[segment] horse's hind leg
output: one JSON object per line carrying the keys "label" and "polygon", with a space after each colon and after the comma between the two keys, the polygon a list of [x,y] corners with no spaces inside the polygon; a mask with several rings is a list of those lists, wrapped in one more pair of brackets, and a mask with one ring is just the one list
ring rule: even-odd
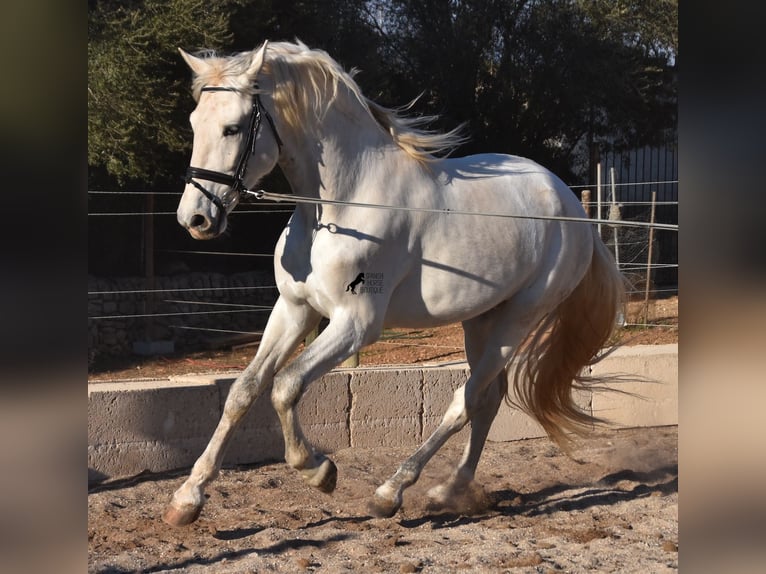
{"label": "horse's hind leg", "polygon": [[[464,512],[480,509],[487,502],[483,489],[474,482],[475,472],[489,432],[503,398],[507,385],[506,370],[502,369],[480,397],[476,408],[470,419],[471,432],[462,457],[454,473],[443,483],[431,489],[428,494],[433,508],[453,510]],[[497,322],[493,315],[480,316],[463,324],[465,339],[466,356],[470,367],[478,365],[482,356],[492,343],[489,339],[492,324]]]}
{"label": "horse's hind leg", "polygon": [[[471,358],[471,374],[466,384],[455,391],[452,402],[443,417],[439,426],[412,456],[402,463],[396,473],[376,490],[370,509],[376,516],[389,517],[396,513],[402,502],[404,489],[415,483],[425,465],[449,438],[469,421],[476,425],[459,467],[452,480],[454,487],[448,482],[443,492],[435,491],[434,496],[446,495],[458,485],[471,481],[492,421],[501,401],[500,384],[492,384],[498,381],[513,350],[521,341],[539,317],[520,311],[521,301],[509,301],[504,307],[496,308],[489,314],[465,323],[467,355]],[[472,344],[471,331],[482,334]]]}
{"label": "horse's hind leg", "polygon": [[221,418],[205,450],[195,463],[189,477],[175,493],[163,516],[164,521],[174,526],[182,526],[197,520],[205,500],[204,487],[217,476],[227,446],[239,422],[258,396],[271,385],[274,374],[284,363],[309,331],[319,322],[320,316],[308,306],[296,306],[280,298],[275,305],[255,357],[248,367],[242,372],[230,389]]}
{"label": "horse's hind leg", "polygon": [[439,426],[411,457],[402,463],[394,475],[377,489],[370,505],[370,510],[376,517],[392,517],[400,507],[403,499],[403,491],[417,481],[424,466],[452,435],[464,427],[475,411],[475,407],[478,397],[495,377],[496,371],[502,368],[501,364],[495,371],[474,371],[465,384],[455,391],[452,402],[443,417]]}
{"label": "horse's hind leg", "polygon": [[484,509],[487,504],[487,498],[482,487],[474,481],[475,472],[490,429],[503,398],[505,370],[487,387],[483,400],[471,417],[471,433],[461,459],[455,471],[445,482],[429,490],[430,509],[449,510],[470,514]]}

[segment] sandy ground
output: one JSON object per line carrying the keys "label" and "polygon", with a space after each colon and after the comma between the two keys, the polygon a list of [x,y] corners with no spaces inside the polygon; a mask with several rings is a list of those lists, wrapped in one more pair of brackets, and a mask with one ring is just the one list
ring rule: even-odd
{"label": "sandy ground", "polygon": [[427,466],[419,482],[406,492],[403,508],[392,519],[371,519],[366,504],[376,488],[410,452],[407,448],[347,449],[332,455],[339,469],[338,487],[333,495],[325,495],[304,484],[297,473],[282,463],[224,469],[207,490],[209,498],[199,521],[185,528],[171,528],[159,519],[170,496],[185,478],[187,472],[138,478],[92,488],[88,497],[88,573],[167,572],[205,572],[226,573],[377,572],[478,573],[587,572],[656,573],[678,570],[678,473],[677,426],[604,431],[580,441],[570,458],[546,439],[488,444],[476,475],[485,492],[481,505],[444,511],[428,508],[426,490],[448,475],[463,446],[451,440]]}

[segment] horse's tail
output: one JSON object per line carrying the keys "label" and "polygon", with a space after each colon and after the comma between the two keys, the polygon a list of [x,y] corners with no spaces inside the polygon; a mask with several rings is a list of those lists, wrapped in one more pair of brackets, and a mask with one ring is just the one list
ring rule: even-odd
{"label": "horse's tail", "polygon": [[582,371],[604,357],[602,351],[613,334],[618,315],[624,303],[625,284],[611,254],[594,230],[592,259],[586,274],[571,294],[540,321],[532,332],[529,341],[515,352],[511,376],[516,397],[505,396],[508,401],[528,413],[540,423],[550,438],[565,449],[569,446],[568,431],[582,434],[594,425],[606,422],[583,411],[574,401],[572,391],[594,382],[593,378],[583,375]]}

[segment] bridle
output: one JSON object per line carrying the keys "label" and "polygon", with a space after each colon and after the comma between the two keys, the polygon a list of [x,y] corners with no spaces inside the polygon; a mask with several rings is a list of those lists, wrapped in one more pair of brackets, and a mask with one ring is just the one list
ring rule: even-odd
{"label": "bridle", "polygon": [[[224,198],[229,197],[230,193],[236,194],[236,199],[247,190],[244,182],[249,156],[255,153],[255,144],[257,133],[260,128],[262,115],[265,115],[274,136],[280,152],[283,144],[272,118],[268,112],[262,105],[256,85],[245,144],[241,152],[235,172],[232,174],[190,166],[186,170],[185,183],[194,185],[199,191],[221,211],[225,212],[227,208],[235,199],[224,200],[203,187],[196,179],[210,181],[230,186],[230,191],[224,194]],[[201,88],[201,92],[220,92],[224,91],[237,92],[242,91],[232,87],[209,86]]]}

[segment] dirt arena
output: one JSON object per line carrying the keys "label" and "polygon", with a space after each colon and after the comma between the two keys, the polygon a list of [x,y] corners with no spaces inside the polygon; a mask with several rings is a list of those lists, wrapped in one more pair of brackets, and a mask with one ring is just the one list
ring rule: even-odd
{"label": "dirt arena", "polygon": [[305,485],[296,472],[282,463],[224,469],[207,490],[209,499],[197,524],[177,529],[166,525],[160,519],[164,506],[187,474],[142,476],[126,481],[92,488],[88,498],[88,572],[107,574],[134,572],[296,573],[313,572],[535,573],[540,572],[666,572],[678,569],[678,477],[677,426],[603,432],[580,442],[570,458],[546,439],[488,444],[476,476],[485,488],[482,503],[472,508],[434,509],[428,507],[426,491],[447,474],[463,446],[451,440],[426,468],[419,482],[406,492],[403,508],[391,519],[371,518],[366,505],[374,490],[410,452],[403,448],[347,449],[332,455],[339,469],[338,487],[333,495],[325,495]]}

